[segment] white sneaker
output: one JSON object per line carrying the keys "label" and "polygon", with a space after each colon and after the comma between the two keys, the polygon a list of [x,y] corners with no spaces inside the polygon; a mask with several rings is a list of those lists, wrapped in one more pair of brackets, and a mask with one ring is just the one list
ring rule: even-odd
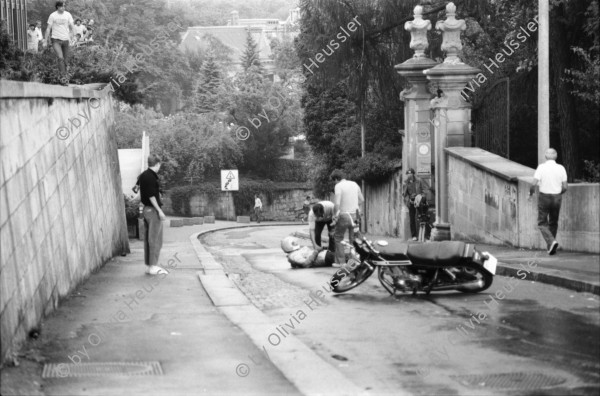
{"label": "white sneaker", "polygon": [[169,272],[159,266],[148,266],[148,268],[146,270],[146,274],[152,275],[165,274],[169,274]]}
{"label": "white sneaker", "polygon": [[413,237],[412,239],[413,241],[417,241],[417,237]]}
{"label": "white sneaker", "polygon": [[553,241],[553,242],[550,247],[548,251],[549,256],[550,255],[554,255],[555,254],[557,249],[559,245],[558,245],[557,241]]}

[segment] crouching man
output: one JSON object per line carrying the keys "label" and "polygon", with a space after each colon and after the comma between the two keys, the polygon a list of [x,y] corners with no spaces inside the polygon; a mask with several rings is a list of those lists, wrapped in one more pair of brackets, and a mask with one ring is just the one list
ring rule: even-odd
{"label": "crouching man", "polygon": [[[329,201],[320,201],[311,208],[308,214],[308,220],[311,242],[315,251],[320,251],[324,249],[321,245],[321,235],[325,226],[327,226],[329,237],[329,247],[334,247],[334,242],[331,234],[333,229],[334,203]],[[332,248],[329,250],[334,251],[334,249]]]}

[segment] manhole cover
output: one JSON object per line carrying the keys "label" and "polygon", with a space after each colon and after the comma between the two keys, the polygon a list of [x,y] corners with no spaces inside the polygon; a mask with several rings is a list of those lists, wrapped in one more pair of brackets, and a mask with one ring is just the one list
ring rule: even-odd
{"label": "manhole cover", "polygon": [[113,375],[130,376],[163,375],[163,373],[159,362],[154,361],[148,362],[112,362],[90,363],[81,363],[77,364],[67,363],[53,363],[44,365],[42,376],[44,378],[88,377],[95,376],[109,376]]}
{"label": "manhole cover", "polygon": [[556,386],[566,382],[566,379],[555,376],[552,376],[540,373],[500,373],[496,374],[467,375],[455,376],[450,377],[466,386],[510,390],[514,389],[519,390],[533,390]]}

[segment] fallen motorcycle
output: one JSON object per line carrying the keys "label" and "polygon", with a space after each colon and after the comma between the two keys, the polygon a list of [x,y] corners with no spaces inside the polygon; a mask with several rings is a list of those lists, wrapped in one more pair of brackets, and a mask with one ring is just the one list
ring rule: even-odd
{"label": "fallen motorcycle", "polygon": [[388,292],[393,295],[398,291],[411,293],[455,290],[466,293],[476,293],[485,290],[491,286],[496,269],[497,259],[487,252],[481,252],[472,244],[455,241],[449,241],[407,244],[394,240],[389,241],[383,240],[374,243],[368,240],[359,232],[355,230],[355,237],[351,246],[348,242],[342,242],[351,248],[351,257],[345,265],[333,275],[330,281],[331,290],[336,293],[342,293],[357,287],[372,275],[377,267],[379,281]]}

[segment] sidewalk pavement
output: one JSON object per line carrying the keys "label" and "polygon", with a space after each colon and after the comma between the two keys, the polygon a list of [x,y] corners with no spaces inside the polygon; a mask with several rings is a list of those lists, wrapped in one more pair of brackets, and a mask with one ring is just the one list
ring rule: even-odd
{"label": "sidewalk pavement", "polygon": [[[506,246],[500,246],[464,241],[469,243],[473,243],[482,251],[486,251],[497,257],[499,262],[496,275],[511,276],[521,279],[524,273],[527,280],[536,281],[561,287],[580,292],[589,292],[600,296],[600,255],[591,253],[569,252],[558,250],[557,254],[550,256],[546,251],[525,249]],[[366,237],[371,240],[386,239],[394,239],[390,237],[367,234]],[[309,240],[309,232],[297,232],[293,235]],[[328,238],[324,236],[322,241],[326,242]]]}
{"label": "sidewalk pavement", "polygon": [[[170,228],[166,221],[164,231],[164,243],[159,263],[171,272],[166,276],[152,276],[144,274],[143,243],[137,240],[130,240],[131,255],[113,258],[63,300],[57,310],[44,319],[37,339],[30,338],[21,350],[18,367],[3,367],[1,374],[1,395],[81,395],[85,394],[104,395],[131,394],[147,395],[188,394],[229,395],[300,394],[297,387],[291,383],[263,352],[257,348],[247,334],[228,320],[212,302],[197,276],[204,273],[203,264],[213,256],[199,257],[190,237],[202,231],[244,225],[233,222],[218,221],[214,224]],[[142,370],[138,364],[116,367],[110,363],[158,362]],[[114,375],[123,372],[136,372],[138,375]],[[247,365],[241,363],[253,361],[251,374]],[[101,367],[92,368],[89,363],[103,363]],[[268,222],[260,226],[281,224]]]}

